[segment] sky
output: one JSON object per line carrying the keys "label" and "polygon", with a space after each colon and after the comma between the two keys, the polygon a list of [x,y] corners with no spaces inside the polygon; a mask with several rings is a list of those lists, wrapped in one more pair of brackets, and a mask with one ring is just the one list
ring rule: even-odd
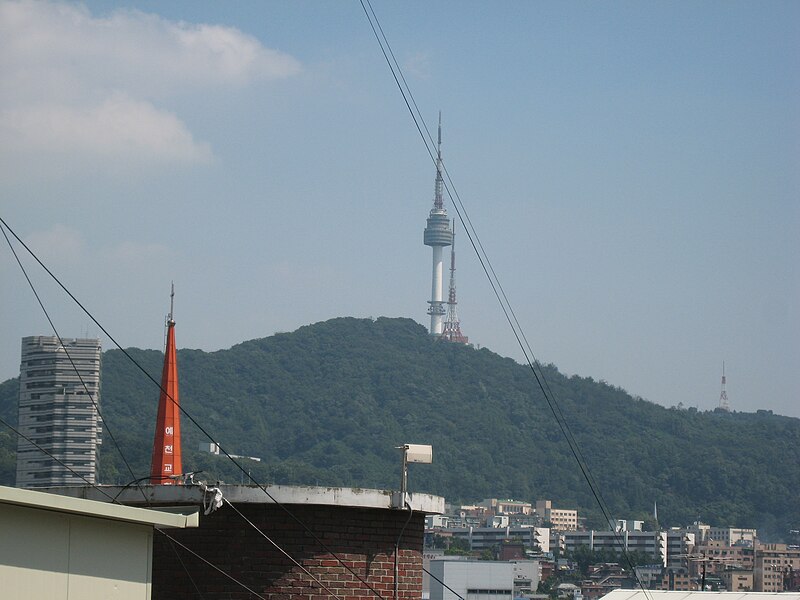
{"label": "sky", "polygon": [[[429,128],[442,111],[444,163],[538,359],[567,373],[601,380],[658,404],[711,410],[719,404],[723,360],[731,409],[750,412],[761,408],[800,418],[800,35],[800,2],[381,2],[372,4]],[[427,325],[432,253],[421,238],[434,193],[434,168],[358,2],[192,2],[0,2],[0,215],[123,347],[163,348],[170,284],[174,280],[178,347],[212,351],[334,317],[409,317]],[[521,361],[520,351],[473,251],[457,233],[458,299],[462,330],[475,344]],[[0,381],[18,375],[21,336],[53,334],[5,240],[0,238]],[[35,287],[63,337],[101,336],[105,350],[114,346],[14,242]]]}

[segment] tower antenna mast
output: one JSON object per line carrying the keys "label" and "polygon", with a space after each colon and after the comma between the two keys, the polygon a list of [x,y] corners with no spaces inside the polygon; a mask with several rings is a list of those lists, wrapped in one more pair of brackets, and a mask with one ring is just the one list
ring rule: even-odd
{"label": "tower antenna mast", "polygon": [[435,193],[433,207],[430,212],[424,232],[424,244],[432,248],[432,271],[431,298],[428,302],[429,306],[427,313],[431,316],[429,334],[436,337],[442,336],[443,324],[446,312],[443,299],[443,265],[442,248],[452,245],[453,235],[448,216],[443,204],[443,194],[442,159],[441,144],[442,140],[441,111],[439,117],[438,140],[436,168]]}
{"label": "tower antenna mast", "polygon": [[721,383],[721,391],[719,401],[719,408],[725,411],[730,411],[730,409],[726,388],[725,364],[723,360],[723,365]]}
{"label": "tower antenna mast", "polygon": [[175,296],[174,287],[174,280],[171,284],[170,305],[170,310],[168,318],[168,323],[174,323],[173,315],[174,313],[174,294]]}
{"label": "tower antenna mast", "polygon": [[443,332],[440,339],[452,342],[467,344],[469,339],[462,334],[457,309],[455,269],[455,221],[453,224],[453,242],[451,246],[451,260],[450,271],[449,292],[447,306],[447,317],[443,326]]}

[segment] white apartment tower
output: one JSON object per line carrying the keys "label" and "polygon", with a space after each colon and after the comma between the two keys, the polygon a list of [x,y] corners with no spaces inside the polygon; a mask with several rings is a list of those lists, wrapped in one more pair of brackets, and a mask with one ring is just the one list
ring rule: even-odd
{"label": "white apartment tower", "polygon": [[[22,437],[18,440],[16,487],[38,487],[93,484],[97,482],[97,452],[101,439],[101,420],[95,407],[100,401],[100,376],[101,348],[99,339],[72,339],[49,336],[33,336],[22,338],[18,429],[31,443]],[[37,445],[53,457],[39,449]]]}

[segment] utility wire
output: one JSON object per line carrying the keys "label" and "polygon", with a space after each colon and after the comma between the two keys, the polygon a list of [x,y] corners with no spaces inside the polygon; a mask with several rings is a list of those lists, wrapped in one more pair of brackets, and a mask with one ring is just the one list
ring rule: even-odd
{"label": "utility wire", "polygon": [[294,564],[298,567],[321,587],[338,600],[342,600],[337,594],[324,584],[303,565],[292,557],[292,556],[273,540],[242,513],[226,498],[223,498],[224,502],[230,507],[247,523],[256,531],[276,548],[280,552]]}
{"label": "utility wire", "polygon": [[[66,287],[24,242],[1,216],[0,222],[25,249],[55,282],[81,309],[100,329],[112,342],[171,402],[177,406],[181,413],[185,416],[212,442],[217,443],[212,435],[181,405],[150,375],[138,361],[129,354],[94,316]],[[254,484],[274,503],[280,508],[307,533],[328,553],[379,599],[384,600],[383,596],[371,585],[334,552],[302,521],[283,504],[281,503],[237,461],[218,443],[219,450]]]}
{"label": "utility wire", "polygon": [[[49,456],[70,472],[80,478],[90,486],[109,499],[112,504],[124,506],[116,497],[111,496],[97,484],[91,482],[73,469],[34,442],[0,417],[0,424],[2,424]],[[258,594],[232,576],[210,562],[171,536],[167,534],[161,529],[155,528],[166,536],[171,542],[179,545],[189,552],[251,593],[255,594],[258,598],[264,598]],[[201,595],[194,580],[182,560],[178,557],[179,561],[183,567],[186,573],[199,595]]]}
{"label": "utility wire", "polygon": [[[78,378],[94,408],[98,416],[108,432],[110,437],[129,472],[132,477],[136,478],[130,464],[121,449],[109,425],[103,418],[99,407],[88,387],[56,327],[29,276],[9,238],[4,227],[0,227],[4,237],[14,257],[39,305],[66,355],[75,374]],[[140,485],[138,487],[146,504],[149,506],[150,502]]]}
{"label": "utility wire", "polygon": [[423,571],[440,584],[456,596],[460,600],[465,600],[465,598],[459,594],[452,588],[445,583],[445,582],[434,575],[427,569],[423,567]]}
{"label": "utility wire", "polygon": [[204,598],[203,594],[199,589],[194,579],[191,575],[183,560],[175,547],[175,543],[173,539],[167,538],[171,548],[176,557],[195,590],[198,596],[203,600]]}
{"label": "utility wire", "polygon": [[178,540],[172,536],[168,534],[162,529],[157,528],[157,530],[169,540],[178,545],[191,554],[212,568],[237,584],[249,592],[262,600],[267,600],[266,598],[249,587],[228,573],[212,563]]}
{"label": "utility wire", "polygon": [[[545,399],[596,502],[619,543],[620,539],[613,527],[610,512],[597,483],[561,410],[557,398],[550,388],[540,364],[535,357],[497,275],[493,267],[449,174],[444,166],[447,177],[445,188],[498,301],[505,317],[533,375]],[[387,64],[432,162],[436,164],[433,139],[415,101],[378,18],[373,9],[370,0],[359,0]],[[633,565],[625,550],[622,551],[642,590],[647,594],[645,587],[636,573]],[[427,140],[422,131],[423,126],[427,134]],[[417,113],[411,107],[412,103]],[[394,63],[389,58],[390,54]]]}
{"label": "utility wire", "polygon": [[82,474],[78,473],[48,451],[32,440],[0,417],[0,423],[12,430],[16,435],[22,438],[52,459],[67,470],[81,479],[89,485],[97,488],[99,492],[108,498],[113,502],[114,498],[87,479]]}

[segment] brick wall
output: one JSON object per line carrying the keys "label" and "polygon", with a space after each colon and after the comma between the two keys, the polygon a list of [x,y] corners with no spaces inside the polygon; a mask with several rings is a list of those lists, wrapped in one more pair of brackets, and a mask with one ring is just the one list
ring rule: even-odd
{"label": "brick wall", "polygon": [[[235,505],[238,510],[342,600],[359,600],[368,598],[394,600],[394,577],[395,543],[409,515],[408,511],[352,508],[315,505],[290,505],[288,509],[328,547],[330,553],[278,506],[270,504],[242,504]],[[170,535],[207,560],[269,600],[326,600],[332,597],[233,510],[227,504],[209,516],[201,516],[199,529],[167,530]],[[154,535],[152,600],[211,599],[234,600],[256,598],[252,594],[156,531]],[[396,600],[420,600],[422,593],[422,557],[424,514],[414,513],[400,540],[399,563],[399,592]],[[342,565],[333,553],[378,592],[373,592]]]}

